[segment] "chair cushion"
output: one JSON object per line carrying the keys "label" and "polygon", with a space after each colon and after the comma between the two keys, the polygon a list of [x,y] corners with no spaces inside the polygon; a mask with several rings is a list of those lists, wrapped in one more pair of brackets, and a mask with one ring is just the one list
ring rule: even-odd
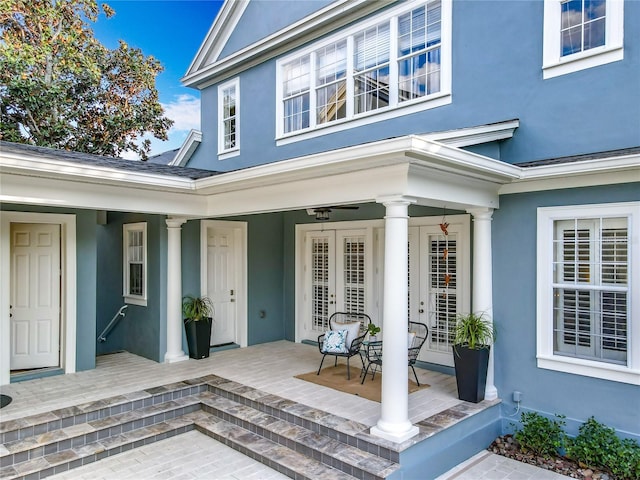
{"label": "chair cushion", "polygon": [[325,353],[347,353],[348,349],[347,350],[346,344],[347,330],[330,330],[326,332],[323,343],[322,352]]}
{"label": "chair cushion", "polygon": [[355,321],[357,322],[340,323],[339,328],[347,330],[346,341],[345,340],[347,351],[351,346],[352,341],[361,335],[360,330],[361,322]]}

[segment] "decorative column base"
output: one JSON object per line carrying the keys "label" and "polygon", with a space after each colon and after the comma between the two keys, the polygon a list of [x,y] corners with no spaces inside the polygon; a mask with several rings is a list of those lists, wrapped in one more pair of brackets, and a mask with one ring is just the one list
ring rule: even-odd
{"label": "decorative column base", "polygon": [[164,357],[164,363],[175,363],[188,360],[189,356],[181,352],[178,354],[171,354],[167,352]]}
{"label": "decorative column base", "polygon": [[[384,439],[390,441],[397,443],[401,443],[413,437],[419,433],[418,427],[408,422],[408,430],[402,431],[388,431],[380,428],[380,420],[377,425],[370,428],[370,434]],[[398,424],[393,424],[393,427],[398,427]]]}
{"label": "decorative column base", "polygon": [[498,398],[498,394],[497,389],[494,385],[487,385],[485,389],[485,400],[493,400]]}

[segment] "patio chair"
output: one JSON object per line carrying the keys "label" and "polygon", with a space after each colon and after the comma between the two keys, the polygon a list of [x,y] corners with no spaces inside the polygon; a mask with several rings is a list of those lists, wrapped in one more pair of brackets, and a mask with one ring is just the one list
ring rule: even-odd
{"label": "patio chair", "polygon": [[371,320],[367,314],[361,313],[337,312],[330,316],[329,321],[329,330],[318,337],[318,348],[323,356],[317,374],[319,375],[326,355],[334,356],[336,366],[339,357],[346,358],[347,366],[347,379],[350,380],[350,370],[349,359],[354,356],[359,355],[364,367],[364,362],[362,358],[361,347],[367,331],[367,328]]}
{"label": "patio chair", "polygon": [[[416,322],[409,322],[408,329],[408,366],[412,369],[417,385],[420,386],[419,381],[414,366],[421,349],[426,340],[428,333],[428,329],[425,324]],[[367,365],[361,383],[364,383],[370,367],[374,366],[372,377],[373,380],[378,367],[382,367],[383,356],[382,353],[382,341],[376,342],[369,342],[365,351],[367,360]]]}

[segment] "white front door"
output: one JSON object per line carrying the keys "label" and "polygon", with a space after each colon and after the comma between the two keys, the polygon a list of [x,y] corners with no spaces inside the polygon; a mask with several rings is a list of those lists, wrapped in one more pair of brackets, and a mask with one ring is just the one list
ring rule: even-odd
{"label": "white front door", "polygon": [[60,225],[46,224],[11,223],[10,232],[11,240],[10,321],[11,337],[10,366],[12,370],[60,366],[60,274],[61,270],[60,255]]}
{"label": "white front door", "polygon": [[234,238],[234,229],[230,227],[208,227],[206,235],[207,255],[206,294],[214,303],[214,319],[211,336],[211,345],[218,345],[237,342],[237,291],[238,287],[236,283],[237,275],[236,269],[238,252]]}
{"label": "white front door", "polygon": [[369,265],[371,253],[371,229],[346,229],[342,230],[312,231],[305,233],[305,257],[304,261],[305,281],[305,315],[308,319],[304,324],[303,338],[314,340],[328,329],[328,318],[337,311],[344,311],[370,314],[368,293],[371,282],[371,269]]}
{"label": "white front door", "polygon": [[[410,263],[409,286],[409,320],[426,324],[429,330],[428,338],[422,348],[419,360],[440,365],[453,366],[452,345],[454,329],[458,313],[467,312],[469,307],[468,290],[468,273],[469,258],[468,235],[465,231],[467,222],[455,223],[451,221],[444,231],[439,225],[411,227],[409,231],[409,252]],[[464,215],[457,218],[464,220]]]}

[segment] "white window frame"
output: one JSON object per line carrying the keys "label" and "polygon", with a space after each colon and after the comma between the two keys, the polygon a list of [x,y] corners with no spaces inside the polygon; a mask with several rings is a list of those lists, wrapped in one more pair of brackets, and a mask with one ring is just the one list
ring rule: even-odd
{"label": "white window frame", "polygon": [[[141,222],[137,223],[123,224],[123,295],[125,303],[143,306],[147,306],[147,286],[148,282],[147,267],[147,222]],[[130,232],[142,232],[142,245],[143,249],[142,258],[142,265],[143,287],[141,295],[134,295],[130,293],[129,276],[129,245],[128,238]]]}
{"label": "white window frame", "polygon": [[[365,22],[358,23],[292,54],[280,59],[276,62],[276,142],[278,146],[316,137],[348,128],[356,127],[437,107],[451,103],[452,43],[452,0],[441,0],[441,35],[440,92],[399,103],[397,93],[398,48],[397,25],[399,16],[428,3],[424,0],[414,0],[406,2],[370,18]],[[353,69],[353,36],[357,33],[385,21],[390,21],[391,37],[390,56],[390,106],[357,114],[353,111],[353,81],[347,81],[347,114],[345,118],[321,124],[315,123],[315,95],[311,94],[310,105],[310,126],[303,129],[285,133],[284,128],[283,84],[282,71],[284,65],[306,55],[311,55],[311,66],[312,83],[309,91],[314,92],[316,88],[314,75],[315,51],[346,38],[348,45],[347,77],[352,79]]]}
{"label": "white window frame", "polygon": [[[240,85],[239,78],[237,77],[220,85],[219,84],[218,89],[217,114],[218,112],[218,155],[220,160],[239,155],[240,151]],[[225,148],[224,109],[223,107],[225,90],[235,89],[235,146],[231,148]]]}
{"label": "white window frame", "polygon": [[[537,366],[541,368],[631,384],[640,385],[640,281],[636,270],[640,256],[640,202],[619,203],[538,208],[537,219]],[[554,328],[553,313],[553,243],[555,222],[563,220],[602,218],[614,218],[626,217],[628,221],[628,263],[629,267],[628,278],[628,313],[629,317],[628,336],[627,364],[623,365],[554,354],[553,332]]]}
{"label": "white window frame", "polygon": [[561,0],[544,0],[543,56],[543,78],[548,79],[624,59],[623,39],[624,35],[624,0],[606,0],[605,39],[605,45],[564,56],[561,55]]}

